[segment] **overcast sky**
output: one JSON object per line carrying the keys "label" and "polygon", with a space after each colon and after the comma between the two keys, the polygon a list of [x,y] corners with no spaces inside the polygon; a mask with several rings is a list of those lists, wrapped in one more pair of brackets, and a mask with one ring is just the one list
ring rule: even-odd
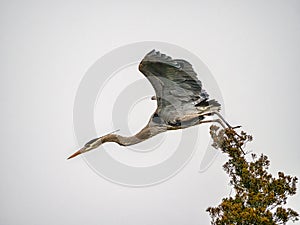
{"label": "overcast sky", "polygon": [[[231,189],[228,185],[228,178],[222,169],[226,156],[218,155],[206,171],[199,172],[200,164],[204,156],[208,142],[208,124],[198,129],[200,143],[183,169],[166,181],[155,185],[139,188],[120,185],[105,179],[88,165],[82,156],[66,162],[67,157],[80,147],[73,120],[74,103],[82,80],[100,58],[115,49],[137,42],[156,41],[178,46],[198,57],[206,66],[216,83],[206,85],[211,88],[217,83],[226,108],[226,119],[235,125],[242,125],[243,129],[254,136],[254,141],[248,145],[250,150],[268,155],[271,161],[270,171],[275,175],[279,171],[300,177],[300,153],[298,144],[300,119],[299,95],[300,21],[300,2],[295,0],[276,1],[125,1],[12,1],[0,1],[0,28],[1,120],[0,199],[0,224],[10,225],[33,224],[60,224],[151,225],[209,224],[210,218],[205,211],[207,207],[218,205],[223,197],[228,196]],[[162,143],[159,148],[143,153],[109,144],[103,149],[116,161],[138,168],[155,165],[171,157],[181,133],[174,132],[166,136],[157,137],[151,144]],[[100,136],[114,128],[108,109],[116,92],[142,78],[134,64],[114,72],[115,76],[98,95],[94,118],[96,131]],[[151,95],[151,87],[145,83],[145,95],[131,106],[127,122],[131,133],[141,129],[155,108],[155,104],[144,96]],[[288,206],[300,212],[300,199],[298,194],[288,200]],[[90,152],[88,158],[95,158],[98,152]]]}

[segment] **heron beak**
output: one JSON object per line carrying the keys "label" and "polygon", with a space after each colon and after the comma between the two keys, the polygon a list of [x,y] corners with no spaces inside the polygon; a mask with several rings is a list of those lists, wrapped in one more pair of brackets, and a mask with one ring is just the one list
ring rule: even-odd
{"label": "heron beak", "polygon": [[67,158],[67,160],[75,157],[85,152],[85,150],[84,152],[85,148],[83,148],[79,150]]}

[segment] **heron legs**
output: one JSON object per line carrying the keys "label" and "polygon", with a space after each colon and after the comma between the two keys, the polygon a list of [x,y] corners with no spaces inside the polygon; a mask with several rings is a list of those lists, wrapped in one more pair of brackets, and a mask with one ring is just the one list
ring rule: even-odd
{"label": "heron legs", "polygon": [[239,128],[242,126],[237,126],[233,127],[229,124],[219,112],[213,112],[212,115],[214,115],[214,114],[218,116],[226,125],[228,128],[233,128],[231,129]]}
{"label": "heron legs", "polygon": [[218,116],[227,126],[227,127],[232,128],[232,127],[224,118],[221,114],[217,112],[213,112],[212,114],[214,114]]}
{"label": "heron legs", "polygon": [[[217,112],[211,112],[198,115],[200,114],[187,115],[183,117],[175,123],[169,123],[169,125],[171,125],[173,129],[183,129],[191,126],[198,125],[204,123],[213,123],[215,122],[220,124],[224,129],[226,128],[235,129],[240,127],[241,126],[237,126],[233,127],[224,119],[222,115]],[[219,117],[218,119],[204,120],[205,116],[214,116],[212,115],[216,115]]]}
{"label": "heron legs", "polygon": [[[214,123],[214,122],[218,123],[225,129],[226,127],[221,119],[215,119],[207,120],[203,120],[204,118],[204,116],[209,116],[212,114],[208,114],[204,115],[200,115],[202,116],[197,115],[190,117],[187,119],[181,120],[180,122],[181,128],[186,128],[192,126],[198,125],[204,123]],[[226,125],[228,124],[226,123],[225,123]]]}
{"label": "heron legs", "polygon": [[196,124],[198,125],[204,123],[215,123],[213,122],[219,123],[225,130],[226,127],[223,122],[219,119],[215,119],[211,120],[202,120],[201,122],[201,120]]}
{"label": "heron legs", "polygon": [[228,123],[227,122],[221,114],[217,112],[211,112],[213,113],[205,114],[202,116],[216,115],[225,123],[228,128],[232,128],[233,129],[242,127],[240,126],[236,126],[234,127],[232,126]]}
{"label": "heron legs", "polygon": [[[194,122],[196,126],[197,125],[203,123],[211,123],[216,122],[220,124],[223,128],[226,128],[226,125],[229,128],[235,129],[241,127],[239,126],[232,127],[223,117],[220,113],[216,112],[213,112],[211,113],[204,114],[199,116],[199,115],[191,117],[185,120],[180,121],[182,125],[183,124],[185,123],[189,124],[193,121],[197,120],[199,121]],[[205,120],[203,120],[205,116],[213,116],[211,115],[216,115],[220,118],[219,119]]]}

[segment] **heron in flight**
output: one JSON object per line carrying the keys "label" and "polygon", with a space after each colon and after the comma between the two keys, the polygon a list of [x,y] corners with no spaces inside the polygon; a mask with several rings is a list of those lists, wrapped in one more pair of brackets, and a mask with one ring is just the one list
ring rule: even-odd
{"label": "heron in flight", "polygon": [[[122,146],[127,146],[136,144],[148,139],[158,134],[171,130],[182,129],[205,123],[217,122],[223,127],[231,127],[219,113],[221,106],[215,99],[209,99],[208,93],[202,88],[202,84],[192,66],[189,62],[181,59],[172,59],[171,57],[154,50],[151,50],[143,59],[139,65],[139,71],[143,73],[155,90],[155,95],[151,99],[157,101],[157,108],[150,118],[149,122],[143,129],[133,136],[126,137],[112,133],[93,139],[86,143],[83,147],[68,158],[69,159],[98,147],[107,142],[115,142]],[[214,119],[208,119],[206,117],[216,115],[220,118]]]}

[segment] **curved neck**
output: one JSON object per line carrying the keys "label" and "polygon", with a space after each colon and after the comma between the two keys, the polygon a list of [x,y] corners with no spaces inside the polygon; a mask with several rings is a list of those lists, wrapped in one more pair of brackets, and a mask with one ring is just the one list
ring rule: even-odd
{"label": "curved neck", "polygon": [[106,142],[115,142],[123,146],[127,146],[136,144],[148,139],[160,133],[167,131],[167,128],[165,127],[151,127],[147,126],[144,128],[134,136],[125,137],[120,135],[114,134],[109,134],[102,137],[102,144]]}

